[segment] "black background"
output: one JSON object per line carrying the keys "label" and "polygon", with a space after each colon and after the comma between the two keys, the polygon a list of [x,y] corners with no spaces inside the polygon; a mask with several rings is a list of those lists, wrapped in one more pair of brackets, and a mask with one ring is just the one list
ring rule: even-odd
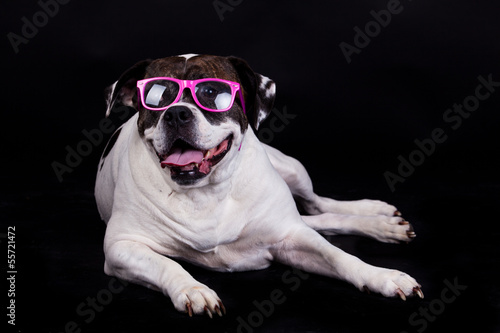
{"label": "black background", "polygon": [[[1,234],[7,234],[7,226],[16,226],[16,332],[62,332],[73,325],[82,332],[249,332],[359,332],[364,331],[405,332],[450,332],[456,329],[499,333],[500,307],[498,228],[499,181],[498,172],[500,87],[454,130],[443,118],[445,111],[475,93],[479,75],[500,82],[499,5],[494,2],[401,0],[400,10],[348,63],[338,44],[344,42],[354,45],[355,27],[362,29],[375,18],[369,13],[387,8],[388,1],[233,1],[232,11],[224,11],[222,21],[211,1],[72,1],[59,7],[44,23],[41,5],[35,1],[20,0],[1,3],[2,59]],[[93,196],[95,170],[106,139],[94,145],[78,164],[58,179],[52,163],[66,164],[68,147],[74,149],[87,140],[82,131],[98,129],[105,110],[103,89],[115,81],[122,72],[139,60],[193,52],[241,56],[256,70],[277,82],[276,111],[296,116],[265,140],[290,155],[298,157],[309,170],[318,193],[340,199],[374,198],[394,203],[414,226],[418,237],[408,245],[389,245],[355,237],[328,238],[336,245],[370,263],[402,270],[415,277],[423,286],[425,300],[410,299],[405,302],[361,293],[345,283],[313,275],[303,280],[285,266],[275,265],[263,271],[228,274],[215,273],[186,265],[191,274],[215,290],[228,308],[227,317],[210,320],[201,316],[191,318],[176,312],[166,296],[132,284],[112,295],[108,283],[116,282],[103,273],[102,241],[106,227],[99,219]],[[398,174],[399,156],[406,158],[417,149],[414,140],[428,139],[435,128],[442,128],[447,137],[404,181],[391,190],[384,177],[386,170]],[[21,36],[26,21],[33,22],[34,16],[40,20],[37,31],[15,50],[8,38],[14,34]],[[257,303],[269,300],[272,290],[281,290],[286,300],[264,314],[258,314]],[[447,280],[467,287],[449,305],[442,302]],[[78,311],[91,309],[89,298],[100,298],[101,302],[93,311]],[[2,235],[2,253],[7,253],[7,239]],[[6,323],[5,308],[9,300],[6,296],[1,317]],[[424,320],[419,311],[428,311],[431,317]],[[252,324],[243,329],[238,318]],[[269,120],[262,128],[271,129]]]}

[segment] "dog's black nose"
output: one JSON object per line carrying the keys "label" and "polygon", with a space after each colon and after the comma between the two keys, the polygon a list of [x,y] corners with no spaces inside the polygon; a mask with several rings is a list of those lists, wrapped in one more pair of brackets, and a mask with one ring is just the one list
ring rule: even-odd
{"label": "dog's black nose", "polygon": [[190,122],[193,118],[193,114],[191,110],[184,106],[173,106],[165,111],[164,120],[169,126],[174,127],[179,127],[185,125]]}

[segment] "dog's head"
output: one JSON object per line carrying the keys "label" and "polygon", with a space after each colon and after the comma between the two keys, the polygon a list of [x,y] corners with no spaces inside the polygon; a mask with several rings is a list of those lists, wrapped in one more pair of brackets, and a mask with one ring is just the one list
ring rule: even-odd
{"label": "dog's head", "polygon": [[[138,125],[139,134],[157,161],[172,180],[182,186],[195,186],[202,185],[201,180],[206,178],[218,168],[222,168],[236,156],[250,123],[256,130],[271,111],[275,95],[275,83],[268,78],[254,72],[245,61],[240,58],[190,54],[154,60],[146,60],[138,63],[124,73],[107,91],[107,115],[116,103],[136,108],[139,112]],[[209,80],[197,81],[204,79],[218,79],[213,81]]]}

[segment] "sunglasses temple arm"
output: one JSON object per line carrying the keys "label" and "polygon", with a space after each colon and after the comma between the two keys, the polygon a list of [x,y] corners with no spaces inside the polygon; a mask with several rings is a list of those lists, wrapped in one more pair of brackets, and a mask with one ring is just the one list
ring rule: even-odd
{"label": "sunglasses temple arm", "polygon": [[[242,91],[243,90],[239,89],[239,95],[240,99],[244,114],[246,115],[245,100],[244,102]],[[238,151],[240,151],[242,146],[244,136],[243,135],[242,141],[241,141],[239,146]]]}
{"label": "sunglasses temple arm", "polygon": [[238,90],[240,99],[244,114],[246,114],[245,102],[243,98],[242,90],[240,89]]}

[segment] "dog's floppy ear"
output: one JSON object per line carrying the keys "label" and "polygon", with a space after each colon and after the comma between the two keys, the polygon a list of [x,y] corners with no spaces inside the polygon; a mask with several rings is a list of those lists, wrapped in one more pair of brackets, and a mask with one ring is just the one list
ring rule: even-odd
{"label": "dog's floppy ear", "polygon": [[265,76],[254,72],[244,59],[231,56],[226,59],[228,59],[236,70],[240,79],[244,94],[247,117],[251,125],[257,130],[259,126],[267,117],[271,112],[274,103],[276,92],[276,85],[272,80]]}
{"label": "dog's floppy ear", "polygon": [[144,60],[137,63],[122,74],[120,78],[112,85],[105,90],[107,107],[106,116],[109,116],[111,110],[117,102],[118,103],[128,106],[133,106],[133,99],[136,94],[136,85],[137,81],[143,78],[147,67],[151,62],[151,60]]}

